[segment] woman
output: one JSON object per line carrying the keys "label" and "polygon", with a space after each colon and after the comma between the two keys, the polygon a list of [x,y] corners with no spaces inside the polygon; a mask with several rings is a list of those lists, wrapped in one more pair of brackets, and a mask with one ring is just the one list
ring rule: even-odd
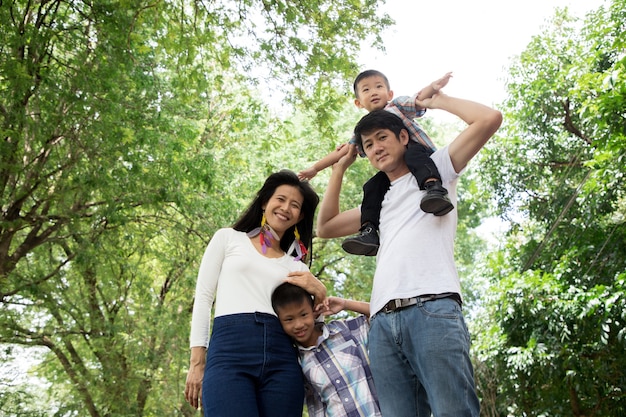
{"label": "woman", "polygon": [[[196,409],[199,404],[198,396],[201,389],[204,416],[289,417],[302,415],[304,389],[302,375],[292,343],[283,331],[271,305],[271,295],[274,289],[288,278],[297,282],[320,298],[325,297],[325,288],[309,271],[303,261],[312,243],[314,213],[319,201],[318,196],[308,183],[300,181],[294,172],[283,170],[269,176],[249,207],[232,228],[224,228],[217,231],[206,248],[199,270],[191,327],[191,357],[185,392],[186,399]],[[215,299],[215,316],[209,345],[211,309]]]}

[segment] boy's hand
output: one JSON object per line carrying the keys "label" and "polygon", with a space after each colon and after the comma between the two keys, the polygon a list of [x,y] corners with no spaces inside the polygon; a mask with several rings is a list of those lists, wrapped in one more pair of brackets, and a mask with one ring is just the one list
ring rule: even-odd
{"label": "boy's hand", "polygon": [[435,93],[437,92],[444,87],[445,87],[452,76],[452,72],[447,72],[444,76],[430,84]]}
{"label": "boy's hand", "polygon": [[325,303],[327,306],[327,312],[324,313],[325,315],[336,314],[345,309],[345,299],[338,297],[328,297],[326,302]]}
{"label": "boy's hand", "polygon": [[314,167],[310,167],[308,168],[303,170],[298,173],[297,175],[300,181],[307,180],[309,180],[316,176],[318,172]]}
{"label": "boy's hand", "polygon": [[324,316],[327,316],[339,313],[345,308],[345,299],[338,297],[327,297],[324,302],[316,306],[316,313],[321,314]]}
{"label": "boy's hand", "polygon": [[336,151],[340,151],[345,147],[349,145],[347,142],[344,142],[342,143],[338,145],[337,144]]}
{"label": "boy's hand", "polygon": [[437,80],[432,82],[431,84],[423,89],[416,95],[415,103],[417,110],[424,110],[430,107],[422,104],[427,100],[433,98],[436,94],[441,93],[441,89],[446,86],[452,76],[452,72],[447,72],[444,76]]}

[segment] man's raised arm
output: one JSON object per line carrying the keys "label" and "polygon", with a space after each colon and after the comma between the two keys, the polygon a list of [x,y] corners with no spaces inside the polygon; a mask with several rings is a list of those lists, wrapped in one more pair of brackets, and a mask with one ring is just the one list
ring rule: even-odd
{"label": "man's raised arm", "polygon": [[459,117],[468,125],[450,144],[448,148],[451,160],[456,172],[460,172],[467,164],[480,150],[497,130],[500,126],[502,122],[502,115],[499,111],[478,103],[472,101],[448,96],[442,93],[438,93],[431,98],[419,102],[418,104],[430,109],[438,109],[446,111]]}
{"label": "man's raised arm", "polygon": [[360,228],[360,210],[357,208],[342,212],[340,212],[340,207],[339,200],[342,182],[345,171],[354,161],[356,157],[356,153],[353,145],[349,145],[351,149],[338,162],[332,166],[332,170],[328,185],[320,206],[317,219],[317,236],[323,238],[331,238],[347,236],[356,233]]}

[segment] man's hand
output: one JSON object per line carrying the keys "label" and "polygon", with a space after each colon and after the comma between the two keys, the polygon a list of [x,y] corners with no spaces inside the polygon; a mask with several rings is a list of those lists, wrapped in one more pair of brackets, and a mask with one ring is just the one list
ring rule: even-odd
{"label": "man's hand", "polygon": [[347,152],[341,157],[337,163],[333,165],[333,169],[339,169],[344,173],[351,164],[355,161],[358,154],[355,144],[349,144]]}
{"label": "man's hand", "polygon": [[420,100],[416,100],[416,104],[424,108],[431,109],[436,109],[440,108],[439,103],[443,101],[449,97],[442,92],[439,92],[431,97]]}

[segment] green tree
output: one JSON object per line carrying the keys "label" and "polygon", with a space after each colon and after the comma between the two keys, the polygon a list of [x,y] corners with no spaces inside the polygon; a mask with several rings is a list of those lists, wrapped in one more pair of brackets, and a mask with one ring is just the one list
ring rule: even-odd
{"label": "green tree", "polygon": [[478,358],[483,399],[490,398],[489,415],[560,416],[619,416],[626,413],[626,373],[625,303],[626,251],[624,164],[626,144],[626,74],[625,35],[626,1],[615,0],[590,14],[582,22],[570,17],[566,10],[558,11],[550,25],[542,34],[535,36],[522,54],[509,68],[508,97],[504,103],[505,125],[498,139],[488,147],[482,171],[486,182],[496,193],[500,210],[512,224],[501,250],[490,255],[481,271],[490,277],[492,287],[485,299],[483,314],[475,323],[479,333],[475,351]]}
{"label": "green tree", "polygon": [[[281,2],[69,2],[49,0],[0,2],[0,131],[0,344],[44,347],[49,352],[37,373],[50,381],[48,413],[56,407],[58,415],[123,416],[192,414],[182,398],[188,355],[189,316],[197,266],[204,246],[216,228],[231,224],[267,173],[281,167],[288,149],[298,147],[289,125],[273,117],[251,88],[270,78],[283,88],[293,106],[304,106],[313,116],[315,137],[333,136],[333,113],[345,100],[345,80],[355,73],[354,57],[364,39],[378,44],[378,32],[392,22],[379,14],[374,1],[285,3]],[[2,396],[2,406],[30,394],[18,389],[15,396]]]}

